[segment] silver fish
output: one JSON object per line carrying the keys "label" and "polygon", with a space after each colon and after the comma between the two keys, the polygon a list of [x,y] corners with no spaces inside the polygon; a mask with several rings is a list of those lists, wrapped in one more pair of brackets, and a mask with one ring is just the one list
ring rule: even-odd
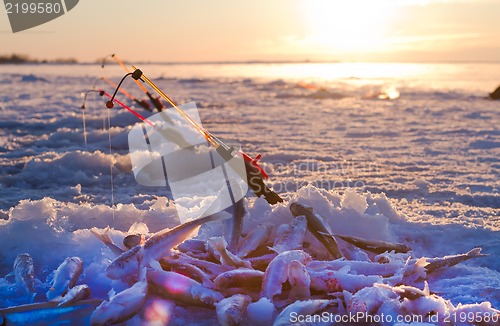
{"label": "silver fish", "polygon": [[83,270],[83,262],[81,258],[77,257],[68,257],[57,269],[55,272],[51,287],[47,292],[46,296],[49,301],[53,299],[58,296],[66,294],[67,290],[75,285]]}
{"label": "silver fish", "polygon": [[206,288],[203,285],[188,277],[177,273],[158,270],[147,270],[147,280],[155,293],[168,298],[188,304],[203,305],[207,305],[212,306],[224,298],[219,292]]}
{"label": "silver fish", "polygon": [[396,243],[392,243],[384,241],[370,240],[364,239],[357,237],[337,234],[333,235],[329,234],[325,234],[326,236],[330,236],[335,238],[339,238],[361,249],[369,251],[374,253],[381,254],[385,252],[389,252],[393,251],[397,253],[406,253],[412,250],[411,247],[404,244]]}
{"label": "silver fish", "polygon": [[22,253],[18,254],[14,262],[13,267],[16,283],[20,287],[22,288],[28,297],[28,301],[32,302],[36,294],[36,285],[35,281],[34,272],[33,260],[28,253]]}
{"label": "silver fish", "polygon": [[216,289],[224,289],[236,287],[239,288],[245,287],[246,288],[256,288],[260,289],[262,285],[262,281],[264,276],[264,272],[256,270],[244,268],[240,268],[222,273],[215,278],[214,283]]}
{"label": "silver fish", "polygon": [[347,264],[345,267],[337,271],[325,269],[326,270],[308,270],[311,280],[311,289],[312,289],[318,292],[326,293],[341,292],[344,290],[354,293],[366,287],[371,287],[375,283],[382,282],[382,277],[378,275],[358,275],[349,273],[350,268]]}
{"label": "silver fish", "polygon": [[265,272],[262,287],[261,295],[273,301],[274,296],[281,294],[283,284],[288,280],[288,267],[291,262],[295,260],[303,264],[309,263],[312,259],[310,255],[301,250],[290,250],[282,253],[275,257],[268,266]]}
{"label": "silver fish", "polygon": [[107,277],[111,279],[120,279],[125,282],[133,284],[137,281],[139,277],[139,273],[141,269],[141,263],[142,259],[141,254],[143,254],[143,246],[138,245],[125,252],[120,255],[107,267],[105,272]]}
{"label": "silver fish", "polygon": [[302,247],[305,235],[307,231],[307,220],[305,216],[299,216],[291,221],[291,223],[282,225],[279,229],[274,242],[274,246],[270,249],[278,253],[281,253],[286,251],[298,249]]}
{"label": "silver fish", "polygon": [[402,298],[405,298],[409,300],[415,300],[421,297],[425,297],[430,296],[430,292],[428,283],[424,280],[424,287],[423,291],[418,288],[411,286],[401,285],[393,287],[385,284],[374,284],[375,287],[387,289],[392,291],[397,294]]}
{"label": "silver fish", "polygon": [[262,245],[267,241],[271,234],[272,230],[272,225],[268,224],[260,224],[246,235],[240,243],[240,245],[236,253],[239,257],[243,258],[247,256],[252,252],[256,250],[258,247]]}
{"label": "silver fish", "polygon": [[486,254],[481,254],[482,249],[478,247],[479,248],[475,248],[464,254],[453,255],[437,258],[426,258],[426,262],[430,263],[425,266],[427,273],[431,273],[437,270],[453,266],[457,264],[472,258],[482,257],[489,256]]}
{"label": "silver fish", "polygon": [[64,296],[59,296],[51,300],[53,302],[59,302],[58,306],[62,306],[71,304],[80,301],[87,299],[90,297],[90,289],[87,285],[84,284],[75,286],[68,291]]}
{"label": "silver fish", "polygon": [[[225,266],[208,261],[199,259],[183,253],[179,253],[176,261],[180,263],[184,263],[191,264],[200,268],[206,271],[210,274],[215,276],[235,268],[231,266]],[[165,259],[168,261],[169,259]]]}
{"label": "silver fish", "polygon": [[207,216],[187,222],[171,229],[165,229],[156,233],[147,240],[144,244],[144,256],[145,262],[149,262],[151,260],[157,260],[169,254],[171,249],[179,244],[196,232],[201,225],[210,222],[231,217],[226,214],[220,213],[222,214],[217,213],[212,215]]}
{"label": "silver fish", "polygon": [[351,271],[356,274],[365,275],[379,275],[385,277],[393,276],[397,272],[405,267],[404,262],[395,261],[383,264],[366,261],[355,261],[349,260],[340,259],[332,261],[318,261],[316,260],[311,262],[306,266],[310,269],[315,270],[323,269],[338,270],[342,268],[347,265],[349,265]]}
{"label": "silver fish", "polygon": [[249,296],[241,294],[237,294],[230,297],[224,299],[217,303],[216,306],[217,320],[221,326],[235,326],[239,325],[244,321],[247,307],[251,301],[251,299]]}
{"label": "silver fish", "polygon": [[247,258],[247,259],[251,264],[254,269],[263,270],[265,270],[271,261],[278,255],[276,252],[274,252],[260,256]]}
{"label": "silver fish", "polygon": [[199,282],[204,286],[213,289],[214,285],[209,276],[202,270],[198,267],[194,265],[187,263],[180,262],[175,260],[161,260],[160,264],[163,270],[169,270],[173,272],[187,276]]}
{"label": "silver fish", "polygon": [[[159,260],[164,257],[169,255],[172,248],[179,244],[196,231],[202,224],[228,217],[226,214],[214,214],[187,222],[171,229],[165,229],[156,233],[147,240],[143,246],[139,245],[125,252],[115,259],[106,269],[106,275],[112,279],[121,279],[128,278],[133,279],[133,276],[138,276],[139,258],[142,262],[146,267],[152,260]],[[140,259],[137,255],[140,249],[139,247],[143,248],[144,257]]]}
{"label": "silver fish", "polygon": [[208,240],[207,243],[213,250],[214,253],[217,257],[222,265],[226,265],[230,266],[239,267],[252,268],[250,263],[246,260],[242,259],[235,255],[230,252],[227,248],[227,243],[223,237],[213,237]]}
{"label": "silver fish", "polygon": [[109,301],[104,301],[96,308],[91,317],[91,325],[107,325],[124,322],[136,315],[143,306],[146,300],[146,296],[148,291],[148,283],[144,276],[146,273],[146,268],[141,269],[141,281],[138,282],[131,287],[109,298]]}
{"label": "silver fish", "polygon": [[290,205],[290,210],[295,217],[303,215],[306,216],[308,229],[325,247],[333,257],[333,258],[337,259],[342,257],[337,244],[335,240],[332,236],[327,236],[324,234],[332,234],[329,226],[325,222],[322,218],[313,212],[313,208],[304,206],[295,202]]}
{"label": "silver fish", "polygon": [[180,243],[176,248],[177,250],[184,253],[206,253],[206,241],[197,239],[188,239]]}

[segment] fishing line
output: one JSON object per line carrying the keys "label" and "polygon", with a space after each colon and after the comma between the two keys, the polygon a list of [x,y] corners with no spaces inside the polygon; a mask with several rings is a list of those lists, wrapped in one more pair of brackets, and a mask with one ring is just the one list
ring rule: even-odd
{"label": "fishing line", "polygon": [[86,127],[85,110],[82,110],[82,115],[83,129],[83,133],[85,146],[85,150],[88,150],[87,145],[87,138]]}
{"label": "fishing line", "polygon": [[113,171],[113,160],[112,151],[111,138],[111,134],[110,130],[111,126],[110,121],[111,121],[110,114],[110,109],[107,110],[108,128],[108,141],[109,145],[110,165],[110,177],[111,197],[111,201],[112,217],[114,221],[115,215],[115,209],[114,192]]}
{"label": "fishing line", "polygon": [[[108,109],[107,111],[107,120],[108,138],[110,161],[110,177],[111,199],[112,217],[114,221],[115,215],[115,200],[114,191],[113,168],[113,159],[111,137],[111,121],[110,110],[115,105],[111,105],[111,107],[107,104]],[[89,93],[94,92],[99,93],[100,96],[105,96],[111,99],[111,103],[115,102],[116,103],[133,114],[145,123],[149,124],[150,126],[155,127],[155,125],[149,120],[143,116],[120,101],[113,97],[116,93],[112,96],[106,92],[101,89],[96,90],[94,89],[86,91],[84,97],[84,101],[81,107],[83,113],[86,108],[86,101]],[[106,117],[103,117],[103,130],[106,124]],[[87,144],[86,138],[85,134],[85,141]]]}
{"label": "fishing line", "polygon": [[86,103],[89,91],[90,92],[99,92],[98,90],[94,90],[97,80],[96,80],[93,85],[93,89],[91,90],[89,90],[81,94],[84,94],[84,97],[83,102],[81,106],[82,114],[83,132],[85,147],[86,151],[88,149],[87,142],[86,122],[86,117],[85,113],[86,109]]}

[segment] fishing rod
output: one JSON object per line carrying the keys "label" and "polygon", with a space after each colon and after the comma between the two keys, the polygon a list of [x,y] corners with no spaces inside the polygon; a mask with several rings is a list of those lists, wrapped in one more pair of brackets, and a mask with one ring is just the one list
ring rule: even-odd
{"label": "fishing rod", "polygon": [[[138,80],[134,80],[139,87],[148,97],[157,110],[160,112],[165,108],[159,97],[154,97]],[[103,69],[104,67],[105,61],[107,57],[111,57],[128,73],[130,73],[130,71],[124,63],[120,60],[116,54],[112,54],[107,56],[103,59],[102,66]]]}
{"label": "fishing rod", "polygon": [[[148,111],[152,112],[152,111],[149,104],[146,100],[139,100],[126,91],[122,88],[120,88],[120,92],[139,105]],[[101,79],[109,84],[113,87],[116,88],[117,86],[117,84],[105,77],[101,77]]]}
{"label": "fishing rod", "polygon": [[[120,86],[126,78],[130,76],[135,80],[145,82],[151,87],[195,128],[216,150],[227,162],[237,154],[234,148],[227,145],[221,140],[208,131],[190,117],[166,94],[139,69],[132,65],[134,72],[127,73],[122,79],[115,90],[114,94],[106,104],[109,109],[114,106],[113,102]],[[240,152],[244,159],[247,177],[247,182],[249,186],[258,197],[263,196],[271,204],[275,204],[279,202],[283,202],[283,200],[279,195],[264,184],[264,179],[268,179],[268,176],[264,169],[258,164],[258,160],[262,157],[260,153],[254,159],[242,151]]]}

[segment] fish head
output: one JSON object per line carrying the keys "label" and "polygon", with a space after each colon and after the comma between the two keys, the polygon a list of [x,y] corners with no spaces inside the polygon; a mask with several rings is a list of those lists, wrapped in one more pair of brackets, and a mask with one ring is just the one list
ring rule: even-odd
{"label": "fish head", "polygon": [[294,216],[297,216],[304,215],[307,213],[311,213],[313,212],[313,208],[302,205],[298,203],[295,202],[290,204],[290,210]]}
{"label": "fish head", "polygon": [[83,266],[83,260],[79,257],[78,257],[74,256],[76,257],[71,257],[69,258],[69,262],[70,262],[76,266]]}
{"label": "fish head", "polygon": [[139,273],[142,258],[140,254],[142,246],[138,245],[125,252],[116,258],[106,269],[106,275],[111,279],[119,279],[124,280],[129,279],[133,279],[137,280]]}
{"label": "fish head", "polygon": [[79,275],[83,270],[83,265],[84,265],[83,261],[80,257],[76,257],[77,256],[68,258],[67,257],[68,265],[70,265],[74,275]]}
{"label": "fish head", "polygon": [[123,244],[126,248],[130,249],[142,243],[144,239],[142,238],[144,237],[139,234],[133,234],[126,236],[123,240]]}
{"label": "fish head", "polygon": [[108,301],[103,301],[96,309],[91,316],[91,325],[106,325],[111,324],[117,321],[122,313],[123,307],[119,305],[114,304]]}

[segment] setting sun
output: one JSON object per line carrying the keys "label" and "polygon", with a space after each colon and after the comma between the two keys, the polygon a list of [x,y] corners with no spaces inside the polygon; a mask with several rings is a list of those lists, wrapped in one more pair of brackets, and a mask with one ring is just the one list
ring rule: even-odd
{"label": "setting sun", "polygon": [[383,50],[384,45],[384,41],[389,23],[394,14],[394,7],[388,5],[383,2],[366,0],[342,1],[314,0],[303,3],[305,14],[307,18],[308,27],[311,34],[307,38],[309,45],[328,51],[337,51],[341,52],[362,51],[366,50],[375,51]]}

